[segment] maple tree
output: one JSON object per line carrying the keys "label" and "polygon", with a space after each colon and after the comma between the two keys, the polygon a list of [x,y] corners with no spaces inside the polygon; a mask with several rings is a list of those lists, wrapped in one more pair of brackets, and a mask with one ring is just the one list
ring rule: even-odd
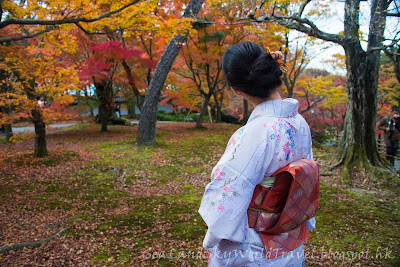
{"label": "maple tree", "polygon": [[[51,120],[51,114],[42,106],[41,108],[38,98],[41,97],[46,98],[47,102],[57,102],[61,104],[67,103],[72,101],[72,97],[68,92],[77,89],[78,82],[76,71],[69,61],[63,58],[60,43],[64,34],[60,33],[51,38],[56,41],[56,45],[46,38],[43,42],[35,40],[25,45],[0,46],[0,52],[2,72],[8,75],[7,79],[2,81],[3,86],[0,98],[0,106],[6,107],[15,109],[13,113],[6,114],[2,113],[0,125],[7,121],[8,124],[19,118],[16,116],[20,113],[29,114],[30,118],[34,124],[35,128],[35,156],[42,157],[48,154],[46,146],[45,133],[45,122]],[[7,90],[3,91],[5,87]]]}
{"label": "maple tree", "polygon": [[[164,38],[168,38],[187,28],[190,23],[184,19],[177,20],[172,17],[166,17],[164,11],[168,8],[167,4],[171,2],[169,1],[163,4],[158,1],[148,1],[137,4],[130,12],[121,13],[117,18],[109,19],[105,19],[97,23],[93,23],[84,27],[79,27],[82,31],[92,43],[85,63],[81,70],[80,78],[86,82],[84,86],[92,84],[96,87],[95,93],[99,102],[99,116],[102,126],[102,131],[107,131],[107,121],[110,116],[114,96],[117,91],[121,92],[127,100],[128,108],[131,114],[134,109],[134,102],[135,102],[141,110],[142,102],[142,96],[150,79],[151,71],[155,65],[154,59],[156,56],[153,50],[153,38],[157,38],[154,43],[158,44]],[[102,3],[112,10],[111,3]],[[140,46],[149,40],[150,45],[142,47]],[[136,101],[132,101],[135,95]],[[130,86],[130,90],[126,88]]]}
{"label": "maple tree", "polygon": [[[126,17],[122,16],[112,24],[106,23],[91,24],[92,30],[86,29],[83,31],[89,35],[95,35],[104,32],[109,40],[121,42],[125,49],[136,49],[144,52],[141,57],[140,64],[136,61],[122,59],[120,63],[124,71],[131,90],[123,90],[124,94],[127,98],[131,98],[132,91],[137,105],[140,111],[143,105],[142,96],[146,93],[146,88],[150,83],[152,72],[155,67],[156,60],[159,59],[161,52],[161,47],[165,44],[165,40],[170,38],[175,35],[185,31],[190,25],[190,21],[185,18],[180,18],[178,6],[184,4],[177,1],[164,0],[166,1],[149,1],[138,4],[137,9]],[[133,105],[129,105],[129,109],[134,109]]]}
{"label": "maple tree", "polygon": [[[114,95],[114,87],[119,77],[117,75],[120,70],[120,66],[125,64],[128,67],[128,61],[133,61],[137,63],[147,63],[147,60],[142,58],[143,52],[136,49],[127,49],[121,42],[109,41],[104,43],[92,46],[89,50],[89,56],[81,68],[79,78],[89,84],[94,84],[96,91],[95,90],[99,103],[99,116],[101,124],[101,131],[107,131],[107,124],[112,112],[113,99]],[[129,78],[133,79],[130,71],[129,70],[128,81]]]}
{"label": "maple tree", "polygon": [[385,54],[381,58],[380,73],[379,77],[378,94],[378,115],[382,116],[387,115],[391,112],[391,107],[400,107],[400,83],[397,78],[397,74],[395,70],[396,66],[392,62],[391,58]]}
{"label": "maple tree", "polygon": [[339,133],[342,130],[347,100],[347,95],[345,91],[345,78],[339,75],[333,75],[324,70],[306,69],[303,74],[299,79],[294,90],[294,95],[299,101],[299,113],[305,117],[313,132],[323,133],[328,129],[332,129]]}
{"label": "maple tree", "polygon": [[[87,24],[111,17],[112,15],[128,11],[141,0],[127,1],[103,1],[97,6],[89,1],[71,1],[67,0],[53,1],[46,1],[44,4],[43,1],[22,1],[6,0],[0,2],[0,42],[7,42],[18,41],[29,38],[33,38],[61,27],[68,29],[72,24],[82,29]],[[29,28],[23,27],[26,25],[30,26]]]}
{"label": "maple tree", "polygon": [[[2,71],[2,103],[1,124],[5,124],[8,129],[15,113],[9,111],[11,107],[18,111],[22,109],[25,113],[29,113],[35,126],[35,156],[47,156],[45,136],[45,118],[49,113],[43,112],[37,104],[37,97],[43,95],[61,103],[66,101],[58,99],[62,96],[68,98],[68,90],[75,90],[77,76],[73,68],[62,66],[60,54],[56,54],[42,48],[50,46],[56,47],[58,52],[62,49],[69,54],[74,48],[74,42],[66,44],[70,35],[65,33],[70,31],[74,25],[83,31],[98,29],[98,21],[105,20],[108,24],[116,23],[130,14],[143,10],[147,10],[145,4],[135,9],[135,6],[140,0],[130,1],[103,1],[99,4],[88,1],[46,1],[16,1],[8,0],[0,2],[0,38],[2,54],[1,63]],[[53,30],[54,35],[41,36]],[[31,61],[35,63],[29,68],[26,63]],[[22,58],[18,53],[25,53],[26,58]],[[69,87],[59,86],[71,82]],[[25,39],[40,38],[29,42]],[[118,13],[121,17],[116,18],[112,16]],[[68,79],[64,79],[65,75],[72,75]],[[39,47],[34,48],[35,44]],[[35,68],[36,72],[31,69]],[[17,84],[14,80],[18,80]]]}
{"label": "maple tree", "polygon": [[227,35],[229,31],[222,32],[212,26],[213,30],[208,27],[199,29],[189,36],[187,42],[181,51],[184,64],[183,65],[178,63],[179,68],[175,68],[176,73],[185,78],[184,81],[188,84],[182,85],[182,89],[186,91],[188,87],[194,86],[203,99],[199,117],[197,118],[196,127],[202,127],[204,116],[208,110],[210,100],[213,95],[218,101],[217,93],[223,91],[225,86],[222,73],[222,57],[223,53],[226,48],[227,41],[231,37]]}

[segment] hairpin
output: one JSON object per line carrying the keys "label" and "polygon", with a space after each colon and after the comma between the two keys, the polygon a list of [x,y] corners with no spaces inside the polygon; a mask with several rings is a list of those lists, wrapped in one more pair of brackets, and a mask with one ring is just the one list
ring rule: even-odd
{"label": "hairpin", "polygon": [[281,51],[281,46],[278,51],[273,52],[272,53],[268,47],[267,46],[266,51],[269,55],[270,54],[273,59],[279,64],[281,69],[283,73],[285,73],[287,72],[287,68],[284,62],[283,62],[279,60],[283,58],[283,55]]}

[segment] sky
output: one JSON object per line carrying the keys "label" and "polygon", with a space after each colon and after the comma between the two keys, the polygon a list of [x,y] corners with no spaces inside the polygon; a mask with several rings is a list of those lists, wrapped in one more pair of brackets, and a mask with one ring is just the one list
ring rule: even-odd
{"label": "sky", "polygon": [[[324,44],[315,49],[314,54],[317,56],[309,62],[308,68],[312,68],[325,69],[332,73],[335,73],[345,75],[347,71],[335,68],[331,65],[325,62],[328,59],[332,58],[332,55],[340,53],[344,55],[344,51],[341,46],[330,42],[322,42]],[[345,3],[341,1],[336,1],[335,5],[331,5],[331,12],[335,13],[328,18],[316,20],[314,21],[320,30],[327,32],[336,34],[344,30],[344,9]],[[362,1],[360,8],[360,28],[367,40],[368,29],[369,31],[370,5],[370,1]],[[386,25],[385,36],[387,38],[392,38],[400,28],[400,19],[395,17],[388,17]],[[367,42],[363,42],[362,44],[365,50]],[[292,33],[295,37],[299,33],[293,33]],[[329,49],[325,47],[329,45]]]}

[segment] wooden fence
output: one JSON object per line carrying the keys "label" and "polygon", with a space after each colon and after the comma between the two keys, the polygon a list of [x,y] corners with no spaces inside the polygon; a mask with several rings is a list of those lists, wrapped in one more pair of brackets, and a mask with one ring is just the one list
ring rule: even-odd
{"label": "wooden fence", "polygon": [[[378,151],[382,154],[382,156],[386,157],[386,145],[383,134],[376,134],[376,139]],[[400,167],[400,149],[398,149],[396,155],[394,156],[395,160],[395,167],[399,169]],[[342,137],[338,134],[336,137],[337,143],[339,143],[341,138]]]}

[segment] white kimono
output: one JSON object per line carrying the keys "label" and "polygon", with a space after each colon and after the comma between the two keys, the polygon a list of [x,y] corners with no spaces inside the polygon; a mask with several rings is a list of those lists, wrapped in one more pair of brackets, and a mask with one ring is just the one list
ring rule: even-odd
{"label": "white kimono", "polygon": [[[304,266],[304,253],[303,246],[279,257],[268,259],[259,234],[253,229],[248,227],[247,209],[251,200],[255,186],[278,170],[292,162],[301,159],[312,159],[311,147],[312,143],[310,131],[308,124],[298,112],[298,100],[290,99],[274,100],[263,102],[256,107],[249,118],[247,124],[236,131],[230,139],[223,155],[212,171],[211,182],[206,186],[199,212],[209,228],[202,244],[205,249],[211,249],[209,262],[209,266]],[[305,223],[309,230],[315,227],[315,219],[313,218]]]}

